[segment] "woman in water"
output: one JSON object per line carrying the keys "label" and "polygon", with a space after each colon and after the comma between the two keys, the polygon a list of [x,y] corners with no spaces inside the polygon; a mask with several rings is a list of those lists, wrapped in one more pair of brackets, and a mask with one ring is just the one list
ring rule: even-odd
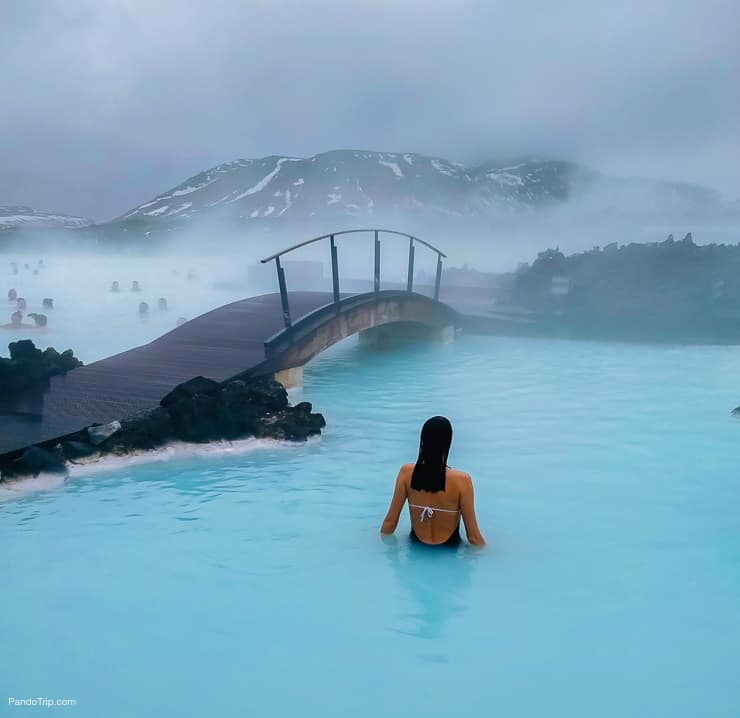
{"label": "woman in water", "polygon": [[405,502],[409,502],[411,526],[410,538],[414,542],[438,546],[458,546],[461,540],[459,532],[460,517],[464,521],[468,542],[479,547],[486,544],[478,526],[475,512],[473,487],[471,477],[466,473],[446,466],[452,438],[452,426],[445,417],[435,416],[426,421],[421,432],[419,455],[415,464],[404,464],[400,469],[389,509],[381,527],[381,535],[389,535],[395,531]]}

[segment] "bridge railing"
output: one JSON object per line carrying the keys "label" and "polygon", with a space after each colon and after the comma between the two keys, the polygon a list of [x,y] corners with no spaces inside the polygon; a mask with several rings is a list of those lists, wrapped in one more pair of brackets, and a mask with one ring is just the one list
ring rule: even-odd
{"label": "bridge railing", "polygon": [[409,243],[406,292],[413,292],[415,244],[420,244],[437,254],[437,260],[434,293],[435,302],[439,300],[442,268],[442,258],[446,258],[445,254],[429,243],[412,235],[392,230],[378,229],[354,229],[330,233],[299,243],[261,260],[263,264],[274,260],[276,268],[284,323],[286,328],[291,327],[291,320],[289,302],[284,270],[281,264],[281,257],[295,250],[320,241],[328,239],[330,247],[332,274],[333,300],[336,305],[340,303],[340,281],[336,238],[343,235],[366,233],[374,233],[374,290],[377,294],[380,290],[381,256],[381,245],[379,235],[384,234],[407,238]]}

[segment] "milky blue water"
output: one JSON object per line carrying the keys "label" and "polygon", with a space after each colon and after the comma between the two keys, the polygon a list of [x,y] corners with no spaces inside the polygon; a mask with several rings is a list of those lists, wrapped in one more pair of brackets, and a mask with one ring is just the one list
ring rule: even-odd
{"label": "milky blue water", "polygon": [[[740,712],[737,672],[740,646],[740,426],[728,413],[739,402],[740,349],[660,347],[465,337],[452,344],[374,354],[348,341],[308,365],[301,394],[326,415],[328,426],[321,440],[297,447],[270,445],[229,453],[172,457],[165,461],[95,470],[52,490],[5,499],[0,506],[0,573],[2,584],[0,696],[4,712],[35,710],[7,708],[6,697],[75,698],[76,708],[38,708],[82,716],[461,716],[737,716]],[[450,463],[472,473],[480,523],[489,545],[482,550],[435,551],[408,545],[406,514],[393,540],[377,535],[400,463],[414,460],[420,424],[435,412],[449,415],[456,430]]]}

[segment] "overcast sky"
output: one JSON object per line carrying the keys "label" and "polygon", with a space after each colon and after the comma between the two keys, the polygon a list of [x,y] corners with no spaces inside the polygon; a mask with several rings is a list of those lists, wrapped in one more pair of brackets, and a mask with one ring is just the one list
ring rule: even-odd
{"label": "overcast sky", "polygon": [[0,25],[0,204],[30,204],[37,208],[109,219],[217,163],[239,158],[281,154],[305,156],[339,147],[428,153],[467,163],[529,155],[578,160],[606,172],[695,181],[716,187],[730,199],[740,197],[740,65],[738,0],[658,0],[502,2],[479,0],[5,0]]}

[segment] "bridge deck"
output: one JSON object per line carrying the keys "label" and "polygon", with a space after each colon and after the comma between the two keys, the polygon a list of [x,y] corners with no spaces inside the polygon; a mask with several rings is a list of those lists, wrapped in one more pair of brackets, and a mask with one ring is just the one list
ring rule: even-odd
{"label": "bridge deck", "polygon": [[[175,329],[150,343],[76,369],[63,376],[53,377],[47,390],[11,401],[6,397],[0,399],[0,455],[75,432],[95,423],[106,423],[158,405],[160,399],[178,384],[200,374],[221,381],[252,368],[265,359],[264,341],[284,327],[279,294],[269,294],[235,302],[206,313]],[[331,301],[331,292],[290,292],[291,316],[298,318]]]}

